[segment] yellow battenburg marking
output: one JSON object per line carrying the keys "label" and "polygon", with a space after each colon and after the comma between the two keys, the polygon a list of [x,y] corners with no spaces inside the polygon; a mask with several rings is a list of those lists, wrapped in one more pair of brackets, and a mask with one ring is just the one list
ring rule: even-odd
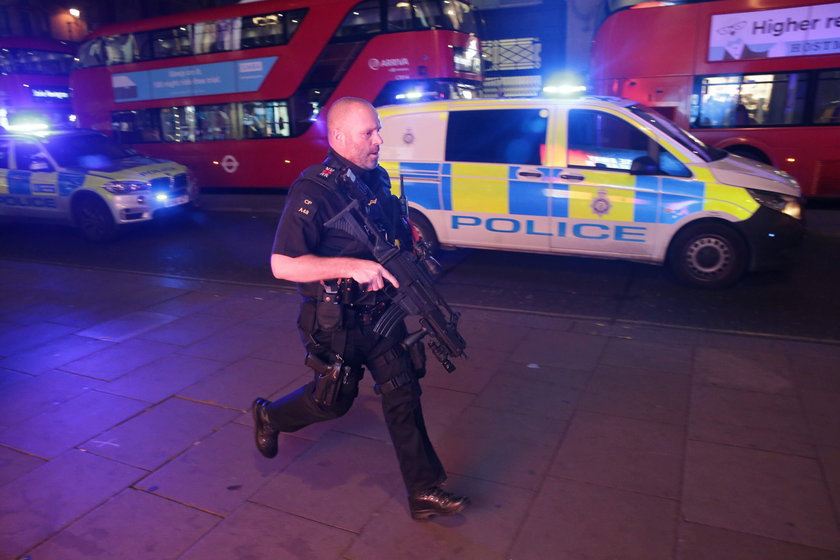
{"label": "yellow battenburg marking", "polygon": [[690,171],[694,174],[694,179],[698,181],[708,183],[712,183],[716,181],[712,173],[709,169],[705,167],[695,166],[690,166]]}
{"label": "yellow battenburg marking", "polygon": [[451,191],[452,209],[456,211],[462,211],[509,214],[508,193],[508,166],[491,164],[466,164],[452,163],[451,168]]}
{"label": "yellow battenburg marking", "polygon": [[630,222],[634,221],[634,198],[632,190],[605,187],[569,185],[569,218],[586,219],[600,219],[613,221]]}
{"label": "yellow battenburg marking", "polygon": [[390,177],[398,179],[400,172],[400,166],[398,162],[390,161],[379,161],[380,165],[387,171]]}
{"label": "yellow battenburg marking", "polygon": [[746,220],[754,214],[759,205],[744,188],[725,185],[717,183],[707,183],[705,187],[705,195],[703,209],[707,211],[716,211],[730,214],[741,220]]}

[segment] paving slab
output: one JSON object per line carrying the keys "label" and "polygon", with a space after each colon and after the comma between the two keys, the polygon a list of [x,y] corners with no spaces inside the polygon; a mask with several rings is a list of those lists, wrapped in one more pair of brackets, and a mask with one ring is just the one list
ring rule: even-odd
{"label": "paving slab", "polygon": [[240,323],[243,319],[209,314],[203,311],[199,311],[188,315],[179,317],[170,322],[144,333],[142,338],[182,346],[189,346]]}
{"label": "paving slab", "polygon": [[247,499],[278,472],[283,470],[312,445],[312,441],[284,435],[280,437],[281,454],[270,460],[258,453],[253,441],[253,431],[250,427],[231,423],[210,436],[198,442],[188,450],[135,485],[150,492],[202,510],[224,516],[229,515],[242,506]]}
{"label": "paving slab", "polygon": [[351,532],[300,517],[259,504],[246,503],[242,508],[228,517],[204,538],[182,556],[178,560],[230,560],[234,559],[315,560],[340,559],[344,550],[348,548],[356,536]]}
{"label": "paving slab", "polygon": [[359,437],[330,432],[326,434],[313,446],[251,497],[251,501],[334,527],[357,533],[402,484],[393,448],[388,444]]}
{"label": "paving slab", "polygon": [[277,335],[274,331],[256,326],[240,324],[227,327],[223,332],[217,332],[201,340],[182,349],[180,353],[221,361],[230,362],[248,357],[251,352],[272,344]]}
{"label": "paving slab", "polygon": [[690,378],[631,366],[621,367],[604,365],[599,367],[591,376],[586,389],[578,399],[577,409],[656,422],[668,423],[680,426],[686,425],[689,408]]}
{"label": "paving slab", "polygon": [[715,444],[688,441],[685,483],[682,510],[686,521],[768,537],[773,539],[840,552],[840,534],[819,464],[814,459]]}
{"label": "paving slab", "polygon": [[284,390],[290,391],[297,387],[297,381],[303,373],[312,372],[302,364],[296,366],[246,357],[207,375],[195,383],[178,391],[178,395],[191,399],[247,411],[256,397]]}
{"label": "paving slab", "polygon": [[0,360],[0,367],[37,375],[53,369],[59,368],[67,363],[109,347],[111,343],[71,334],[67,336],[55,339],[33,348],[12,354]]}
{"label": "paving slab", "polygon": [[719,443],[803,456],[816,457],[816,450],[813,444],[811,431],[800,401],[796,396],[725,388],[708,385],[697,385],[692,389],[689,437],[695,440]]}
{"label": "paving slab", "polygon": [[566,429],[567,423],[553,418],[528,415],[486,408],[471,407],[456,419],[451,428],[442,439],[434,443],[444,465],[448,472],[506,484],[535,491],[540,485]]}
{"label": "paving slab", "polygon": [[510,358],[513,362],[529,364],[534,363],[544,366],[557,367],[590,371],[596,367],[607,343],[606,337],[570,332],[561,335],[551,330],[536,330],[532,329],[512,353]]}
{"label": "paving slab", "polygon": [[784,354],[761,351],[746,352],[743,348],[728,349],[705,347],[698,347],[695,351],[694,369],[697,381],[730,388],[784,394],[793,394],[795,390],[789,359]]}
{"label": "paving slab", "polygon": [[64,403],[49,409],[25,422],[0,431],[0,442],[16,449],[44,458],[53,458],[75,446],[142,411],[148,405],[144,402],[97,391],[88,391]]}
{"label": "paving slab", "polygon": [[534,492],[527,490],[467,477],[451,476],[446,485],[448,490],[473,497],[472,502],[462,514],[446,518],[436,518],[420,523],[410,518],[404,493],[400,488],[371,521],[364,528],[344,557],[355,560],[389,560],[397,558],[404,560],[506,560],[511,557],[504,552],[510,548],[534,497]]}
{"label": "paving slab", "polygon": [[0,558],[16,558],[89,511],[144,475],[144,471],[76,450],[71,450],[17,479],[14,483],[0,487]]}
{"label": "paving slab", "polygon": [[545,481],[511,550],[510,558],[537,559],[547,558],[576,559],[671,560],[677,527],[676,514],[678,507],[678,501],[581,482],[548,477]]}
{"label": "paving slab", "polygon": [[601,364],[612,365],[623,367],[630,365],[634,367],[648,369],[685,376],[690,375],[693,358],[693,345],[686,343],[677,343],[673,341],[664,342],[653,342],[624,338],[609,338],[600,361]]}
{"label": "paving slab", "polygon": [[7,426],[15,425],[41,414],[54,407],[68,401],[85,392],[102,387],[103,383],[97,380],[82,376],[60,371],[51,371],[37,376],[25,375],[0,391],[0,424]]}
{"label": "paving slab", "polygon": [[0,445],[0,486],[15,480],[25,474],[44,464],[45,460]]}
{"label": "paving slab", "polygon": [[161,402],[181,390],[194,384],[224,367],[224,363],[213,360],[190,356],[175,354],[155,361],[138,368],[103,387],[103,391],[152,403]]}
{"label": "paving slab", "polygon": [[680,526],[678,546],[676,553],[676,560],[840,560],[840,553],[832,551],[800,545],[750,534],[697,524],[684,522]]}
{"label": "paving slab", "polygon": [[583,389],[583,383],[576,383],[574,374],[570,380],[559,368],[541,367],[535,364],[527,365],[516,365],[503,368],[490,378],[491,380],[474,401],[475,406],[506,411],[521,414],[549,417],[559,421],[568,420],[572,414],[577,400]]}
{"label": "paving slab", "polygon": [[579,411],[572,420],[568,431],[549,471],[551,476],[587,482],[662,497],[676,499],[681,496],[682,469],[684,458],[684,429],[674,425],[632,419],[583,411]]}
{"label": "paving slab", "polygon": [[22,327],[0,331],[0,356],[7,357],[32,348],[36,348],[55,339],[72,334],[76,329],[68,326],[47,322],[38,322],[34,324],[26,324]]}
{"label": "paving slab", "polygon": [[30,555],[33,558],[72,560],[103,559],[148,560],[175,559],[221,520],[217,517],[141,491],[128,489],[86,515],[62,532],[34,549]]}
{"label": "paving slab", "polygon": [[804,404],[810,427],[818,443],[829,446],[840,447],[840,393],[811,390],[806,390],[799,393]]}
{"label": "paving slab", "polygon": [[190,448],[195,443],[208,436],[232,420],[238,415],[237,411],[189,401],[178,398],[171,398],[112,428],[81,444],[80,448],[99,455],[148,470],[153,470]]}
{"label": "paving slab", "polygon": [[170,355],[180,348],[177,346],[158,342],[139,339],[134,339],[114,344],[74,361],[61,365],[61,370],[109,381],[115,379],[135,369]]}
{"label": "paving slab", "polygon": [[175,316],[162,313],[147,311],[135,311],[80,331],[79,335],[101,340],[121,342],[175,320]]}

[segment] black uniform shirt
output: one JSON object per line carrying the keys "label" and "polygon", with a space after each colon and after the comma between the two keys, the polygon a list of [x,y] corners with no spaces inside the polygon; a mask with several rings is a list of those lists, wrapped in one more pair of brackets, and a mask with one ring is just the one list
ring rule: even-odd
{"label": "black uniform shirt", "polygon": [[[275,234],[273,253],[294,257],[310,254],[328,257],[350,257],[374,260],[373,256],[363,242],[338,229],[325,227],[324,223],[344,209],[359,192],[352,192],[337,178],[345,168],[350,168],[370,189],[374,205],[380,207],[374,211],[390,236],[403,235],[399,221],[399,200],[390,193],[390,185],[387,172],[380,166],[372,170],[363,170],[331,151],[323,164],[310,167],[301,174],[291,187]],[[361,201],[364,206],[368,201]]]}

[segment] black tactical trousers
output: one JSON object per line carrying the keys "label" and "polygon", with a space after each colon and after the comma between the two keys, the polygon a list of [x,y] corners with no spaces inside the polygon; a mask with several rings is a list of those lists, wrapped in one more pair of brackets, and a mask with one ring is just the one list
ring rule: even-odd
{"label": "black tactical trousers", "polygon": [[[361,324],[351,319],[347,323],[346,347],[343,354],[344,362],[352,368],[351,381],[342,387],[335,405],[328,407],[317,404],[312,397],[314,381],[271,403],[268,412],[272,426],[282,432],[294,432],[314,423],[337,418],[347,413],[358,394],[358,385],[362,375],[362,366],[366,367],[377,384],[381,384],[400,374],[412,370],[409,355],[399,344],[406,334],[403,327],[393,340],[381,337],[373,332],[373,326]],[[384,417],[397,457],[405,485],[409,493],[441,484],[447,476],[428,436],[421,408],[419,381],[415,380],[381,395]],[[315,333],[313,337],[317,343],[329,347],[332,337],[331,333]],[[324,361],[330,362],[329,355],[321,355]]]}

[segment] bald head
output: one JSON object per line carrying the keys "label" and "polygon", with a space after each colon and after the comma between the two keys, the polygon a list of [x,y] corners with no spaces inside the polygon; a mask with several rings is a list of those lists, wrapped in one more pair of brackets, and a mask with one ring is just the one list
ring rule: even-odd
{"label": "bald head", "polygon": [[328,112],[327,117],[328,139],[330,147],[341,156],[363,169],[373,169],[378,165],[379,150],[382,140],[379,131],[381,127],[377,112],[369,102],[358,98],[346,97],[340,99],[333,103]]}

